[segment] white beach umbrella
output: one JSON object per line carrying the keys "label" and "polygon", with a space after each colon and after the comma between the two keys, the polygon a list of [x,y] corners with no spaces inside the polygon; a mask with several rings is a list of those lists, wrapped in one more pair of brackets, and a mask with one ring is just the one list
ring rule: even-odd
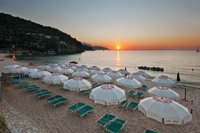
{"label": "white beach umbrella", "polygon": [[17,67],[21,67],[18,65],[7,65],[3,67],[6,69],[12,69]]}
{"label": "white beach umbrella", "polygon": [[50,72],[52,72],[56,73],[60,71],[62,69],[59,67],[54,67],[56,66],[48,68],[49,73]]}
{"label": "white beach umbrella", "polygon": [[171,99],[178,99],[179,98],[179,94],[172,90],[166,87],[154,87],[150,89],[149,88],[148,92],[150,95],[151,96],[158,96],[167,97]]}
{"label": "white beach umbrella", "polygon": [[71,66],[77,68],[80,66],[77,64],[72,63],[68,66]]}
{"label": "white beach umbrella", "polygon": [[70,65],[66,67],[70,69],[71,69],[75,71],[77,68],[74,66]]}
{"label": "white beach umbrella", "polygon": [[127,76],[130,77],[131,77],[141,81],[144,81],[145,79],[146,78],[141,75],[134,73],[129,75]]}
{"label": "white beach umbrella", "polygon": [[92,84],[88,81],[82,78],[74,78],[69,80],[65,82],[64,81],[64,85],[63,88],[66,89],[73,91],[80,91],[87,90],[92,88]]}
{"label": "white beach umbrella", "polygon": [[15,73],[24,73],[25,70],[29,68],[23,67],[17,67],[10,70],[12,71],[10,72]]}
{"label": "white beach umbrella", "polygon": [[64,68],[60,70],[59,69],[59,73],[64,74],[71,74],[75,71],[73,70],[68,68]]}
{"label": "white beach umbrella", "polygon": [[159,77],[157,77],[152,80],[153,82],[161,84],[170,85],[175,84],[175,81],[174,81],[170,78],[168,76],[162,75]]}
{"label": "white beach umbrella", "polygon": [[121,73],[121,74],[125,74],[126,75],[130,73],[124,69],[121,69],[117,71]]}
{"label": "white beach umbrella", "polygon": [[91,77],[93,81],[100,83],[110,83],[112,81],[111,77],[104,73],[98,73],[100,74],[96,74]]}
{"label": "white beach umbrella", "polygon": [[93,66],[88,69],[92,70],[99,70],[100,68],[96,66]]}
{"label": "white beach umbrella", "polygon": [[65,64],[58,64],[58,66],[62,68],[66,68],[68,66]]}
{"label": "white beach umbrella", "polygon": [[98,73],[103,74],[106,72],[104,72],[99,69],[95,69],[97,70],[93,70],[92,69],[91,74],[100,74]]}
{"label": "white beach umbrella", "polygon": [[80,68],[84,68],[88,69],[89,68],[85,65],[81,65],[81,66],[78,67]]}
{"label": "white beach umbrella", "polygon": [[39,71],[37,70],[39,69],[33,69],[27,68],[29,69],[25,69],[24,72],[24,73],[28,73],[29,74],[35,72]]}
{"label": "white beach umbrella", "polygon": [[32,78],[42,78],[46,76],[51,75],[51,73],[47,71],[35,71],[37,72],[30,73],[29,77],[30,76]]}
{"label": "white beach umbrella", "polygon": [[112,78],[114,79],[121,78],[123,75],[119,72],[115,71],[111,71],[109,73],[108,71],[108,75]]}
{"label": "white beach umbrella", "polygon": [[156,120],[160,122],[164,121],[165,124],[176,124],[181,125],[191,121],[192,120],[192,116],[188,110],[187,108],[180,104],[170,99],[165,97],[155,96],[154,97],[150,97],[140,100],[140,102],[138,106],[138,109],[146,115],[146,116]]}
{"label": "white beach umbrella", "polygon": [[41,65],[37,67],[38,69],[43,70],[47,70],[51,67],[47,65]]}
{"label": "white beach umbrella", "polygon": [[72,74],[73,77],[77,77],[84,78],[85,76],[85,78],[89,77],[89,73],[88,73],[84,71],[77,71]]}
{"label": "white beach umbrella", "polygon": [[86,68],[79,68],[75,71],[84,71],[88,72],[89,70]]}
{"label": "white beach umbrella", "polygon": [[53,74],[47,76],[42,79],[43,82],[51,84],[59,84],[63,83],[68,80],[68,77],[65,76],[57,73],[53,73]]}
{"label": "white beach umbrella", "polygon": [[90,99],[91,99],[96,103],[102,104],[105,105],[109,105],[118,104],[125,100],[126,100],[126,98],[125,91],[122,89],[112,84],[106,84],[102,85],[93,89],[91,93],[90,94]]}
{"label": "white beach umbrella", "polygon": [[57,67],[59,65],[57,64],[49,63],[51,64],[47,64],[52,67]]}
{"label": "white beach umbrella", "polygon": [[140,82],[133,78],[129,77],[124,77],[117,79],[117,84],[125,87],[134,88],[140,88],[142,85]]}
{"label": "white beach umbrella", "polygon": [[101,70],[104,71],[106,73],[110,72],[111,71],[113,70],[109,68],[105,68]]}
{"label": "white beach umbrella", "polygon": [[151,76],[145,72],[143,71],[139,71],[137,72],[136,72],[133,74],[137,74],[141,75],[146,78],[150,78]]}

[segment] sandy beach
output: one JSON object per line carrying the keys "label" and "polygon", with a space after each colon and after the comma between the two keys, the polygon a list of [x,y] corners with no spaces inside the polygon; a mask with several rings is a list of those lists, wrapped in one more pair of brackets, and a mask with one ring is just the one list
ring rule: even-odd
{"label": "sandy beach", "polygon": [[[85,133],[102,133],[106,130],[100,125],[95,122],[104,114],[109,113],[116,115],[120,119],[127,121],[127,123],[121,132],[130,133],[143,133],[147,128],[156,131],[160,133],[175,133],[179,132],[186,133],[196,133],[200,132],[199,128],[200,122],[200,89],[193,87],[186,87],[187,91],[187,98],[193,101],[193,105],[192,103],[179,100],[175,100],[189,109],[193,109],[193,120],[185,125],[166,125],[155,120],[148,118],[141,112],[137,108],[135,111],[127,110],[126,108],[122,109],[120,106],[116,105],[108,106],[104,106],[99,104],[95,104],[92,100],[89,99],[89,94],[84,95],[77,92],[70,91],[64,90],[58,87],[58,85],[51,85],[44,83],[41,80],[25,79],[33,85],[38,85],[42,89],[47,89],[53,92],[52,96],[53,95],[59,94],[69,99],[68,103],[54,107],[47,102],[46,98],[40,99],[33,94],[35,93],[26,91],[24,88],[21,88],[14,84],[6,83],[2,83],[3,95],[2,93],[3,98],[0,102],[0,113],[5,115],[7,123],[9,128],[13,133],[22,132],[35,132],[58,133],[74,133],[78,132]],[[93,111],[82,118],[73,113],[67,111],[67,107],[78,102],[83,102],[96,108]],[[3,68],[6,65],[14,64],[23,65],[30,68],[29,64],[23,62],[17,61],[13,61],[8,58],[4,58],[5,54],[0,54],[0,58],[4,59],[4,61],[0,61],[0,72],[9,72],[8,70]],[[180,94],[180,97],[184,97],[184,89],[179,85],[175,85],[170,88]],[[140,98],[128,95],[129,88],[122,87],[126,92],[128,102],[133,101],[139,102]],[[144,84],[148,85],[148,89],[157,85],[149,80],[145,80]],[[141,89],[134,89],[134,90],[143,92],[145,93],[144,98],[148,96],[147,92]],[[31,66],[32,68],[37,66]],[[92,82],[89,78],[88,80]]]}

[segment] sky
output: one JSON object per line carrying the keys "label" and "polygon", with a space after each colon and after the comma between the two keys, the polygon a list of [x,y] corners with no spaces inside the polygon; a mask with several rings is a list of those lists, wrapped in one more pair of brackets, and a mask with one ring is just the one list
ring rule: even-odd
{"label": "sky", "polygon": [[200,0],[0,0],[0,12],[10,14],[14,16],[18,16],[46,26],[50,26],[58,29],[70,35],[80,41],[97,46],[103,46],[114,50],[118,44],[121,49],[195,49],[197,45],[200,45]]}

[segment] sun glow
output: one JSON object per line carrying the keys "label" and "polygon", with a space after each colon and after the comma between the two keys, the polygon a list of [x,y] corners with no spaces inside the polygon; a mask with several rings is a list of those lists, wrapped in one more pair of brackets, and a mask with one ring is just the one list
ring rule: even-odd
{"label": "sun glow", "polygon": [[119,44],[118,46],[117,44],[116,49],[119,50],[120,48]]}

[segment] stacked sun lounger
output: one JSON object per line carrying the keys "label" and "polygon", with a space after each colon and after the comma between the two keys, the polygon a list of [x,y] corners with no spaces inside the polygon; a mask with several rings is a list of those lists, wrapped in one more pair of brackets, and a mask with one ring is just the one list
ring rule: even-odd
{"label": "stacked sun lounger", "polygon": [[24,74],[20,77],[22,77],[22,79],[29,79],[30,78],[28,74]]}
{"label": "stacked sun lounger", "polygon": [[10,84],[11,83],[20,82],[21,81],[20,76],[11,76],[9,79]]}
{"label": "stacked sun lounger", "polygon": [[121,131],[127,122],[127,121],[122,120],[118,118],[114,115],[110,114],[106,114],[104,115],[97,120],[96,123],[103,125],[106,129],[105,130],[109,131],[107,132],[117,133]]}
{"label": "stacked sun lounger", "polygon": [[56,106],[69,100],[69,99],[64,97],[61,95],[56,95],[51,97],[50,97],[46,100],[50,103],[54,105],[52,106]]}
{"label": "stacked sun lounger", "polygon": [[29,86],[25,86],[24,89],[29,91],[38,90],[40,87],[36,85],[31,85]]}
{"label": "stacked sun lounger", "polygon": [[36,95],[36,96],[40,98],[48,96],[52,94],[52,92],[48,90],[44,89],[43,90],[39,90],[34,92]]}

